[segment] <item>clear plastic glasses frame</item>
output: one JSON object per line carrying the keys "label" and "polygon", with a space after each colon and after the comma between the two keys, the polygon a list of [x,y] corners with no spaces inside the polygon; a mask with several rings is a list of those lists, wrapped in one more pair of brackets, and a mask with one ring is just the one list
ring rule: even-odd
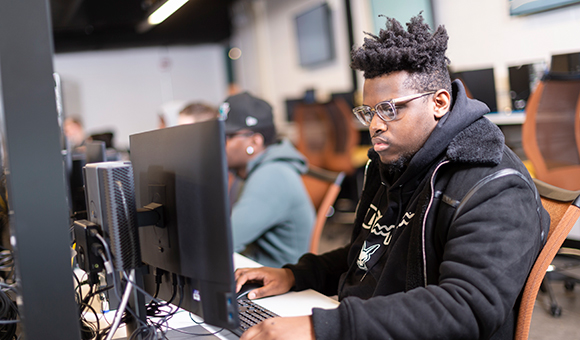
{"label": "clear plastic glasses frame", "polygon": [[374,108],[366,105],[355,107],[352,111],[362,124],[366,126],[369,126],[374,115],[377,114],[383,121],[388,122],[395,120],[398,116],[397,111],[397,106],[419,98],[437,92],[436,90],[432,90],[432,91],[406,96],[385,101],[376,104]]}

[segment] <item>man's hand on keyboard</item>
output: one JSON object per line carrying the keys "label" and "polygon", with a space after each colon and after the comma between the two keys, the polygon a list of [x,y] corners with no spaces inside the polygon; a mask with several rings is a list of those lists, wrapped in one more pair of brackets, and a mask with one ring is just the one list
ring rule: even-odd
{"label": "man's hand on keyboard", "polygon": [[290,269],[283,268],[258,267],[260,268],[240,268],[235,271],[236,287],[236,291],[239,291],[243,284],[251,280],[263,282],[263,287],[253,290],[248,294],[248,298],[252,299],[281,294],[288,292],[294,285],[295,279]]}
{"label": "man's hand on keyboard", "polygon": [[260,339],[279,340],[287,339],[294,340],[298,340],[303,339],[314,340],[315,338],[311,317],[309,316],[301,316],[297,317],[273,318],[266,320],[244,332],[240,340],[262,340]]}

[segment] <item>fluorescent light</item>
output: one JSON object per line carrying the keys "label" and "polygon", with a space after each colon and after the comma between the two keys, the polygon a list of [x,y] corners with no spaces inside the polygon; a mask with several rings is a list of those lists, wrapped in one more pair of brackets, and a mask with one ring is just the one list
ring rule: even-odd
{"label": "fluorescent light", "polygon": [[156,25],[162,22],[180,8],[190,0],[169,0],[161,6],[154,12],[149,16],[148,21],[149,25]]}

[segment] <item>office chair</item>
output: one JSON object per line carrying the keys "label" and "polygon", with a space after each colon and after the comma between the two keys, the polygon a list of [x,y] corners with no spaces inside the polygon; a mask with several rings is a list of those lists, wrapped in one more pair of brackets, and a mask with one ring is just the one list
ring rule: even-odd
{"label": "office chair", "polygon": [[[531,95],[526,106],[526,118],[522,127],[522,145],[535,177],[544,182],[563,189],[572,190],[580,190],[580,116],[580,107],[579,103],[580,91],[580,74],[547,73]],[[547,292],[550,297],[551,303],[550,313],[554,316],[559,316],[561,312],[550,286],[549,281],[563,278],[565,287],[570,290],[574,287],[568,283],[572,279],[564,275],[558,274],[560,265],[553,262],[555,270],[547,274],[541,289]],[[557,260],[565,258],[558,255]]]}
{"label": "office chair", "polygon": [[353,115],[349,106],[344,99],[337,97],[326,103],[296,103],[292,115],[297,126],[298,136],[296,147],[308,160],[309,164],[332,171],[351,174],[355,171],[352,161],[353,151],[359,141],[360,136],[356,128]]}
{"label": "office chair", "polygon": [[526,107],[526,117],[522,127],[522,141],[524,152],[531,163],[536,177],[541,180],[552,185],[569,190],[580,190],[580,107],[579,103],[580,91],[580,75],[566,74],[546,74],[530,97]]}
{"label": "office chair", "polygon": [[333,205],[340,192],[342,182],[345,176],[345,172],[333,172],[314,166],[310,166],[308,173],[302,176],[303,181],[312,201],[317,213],[314,225],[312,229],[309,250],[312,254],[317,254],[322,233],[324,227],[328,216],[332,214]]}
{"label": "office chair", "polygon": [[537,179],[533,179],[541,197],[542,203],[544,207],[549,213],[551,218],[550,227],[546,243],[535,262],[524,286],[516,327],[515,340],[522,340],[528,339],[530,325],[532,317],[533,309],[538,292],[543,282],[548,268],[558,252],[565,239],[580,215],[580,191],[571,191],[553,186]]}

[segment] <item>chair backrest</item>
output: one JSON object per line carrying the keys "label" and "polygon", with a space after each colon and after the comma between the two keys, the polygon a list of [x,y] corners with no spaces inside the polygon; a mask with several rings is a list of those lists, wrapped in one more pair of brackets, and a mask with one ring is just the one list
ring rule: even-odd
{"label": "chair backrest", "polygon": [[311,238],[309,252],[317,254],[322,233],[329,213],[341,190],[341,185],[345,175],[345,172],[333,172],[320,168],[311,165],[307,174],[302,176],[306,188],[316,209],[316,219],[311,234]]}
{"label": "chair backrest", "polygon": [[525,154],[532,164],[537,178],[552,185],[569,190],[580,190],[580,76],[570,75],[553,75],[547,74],[529,98],[526,108],[526,118],[522,127],[522,143]]}
{"label": "chair backrest", "polygon": [[335,98],[327,103],[298,103],[294,105],[294,111],[292,115],[297,127],[298,132],[297,149],[308,159],[309,163],[315,166],[337,172],[343,171],[349,174],[354,172],[352,157],[353,150],[359,142],[360,137],[354,121],[354,117],[349,106],[343,98]]}
{"label": "chair backrest", "polygon": [[515,339],[520,340],[528,339],[529,330],[532,317],[533,308],[540,286],[548,268],[576,221],[580,215],[580,191],[571,191],[556,187],[534,178],[534,180],[544,207],[550,215],[551,220],[550,227],[546,243],[535,262],[532,268],[525,285],[523,291],[516,328]]}

